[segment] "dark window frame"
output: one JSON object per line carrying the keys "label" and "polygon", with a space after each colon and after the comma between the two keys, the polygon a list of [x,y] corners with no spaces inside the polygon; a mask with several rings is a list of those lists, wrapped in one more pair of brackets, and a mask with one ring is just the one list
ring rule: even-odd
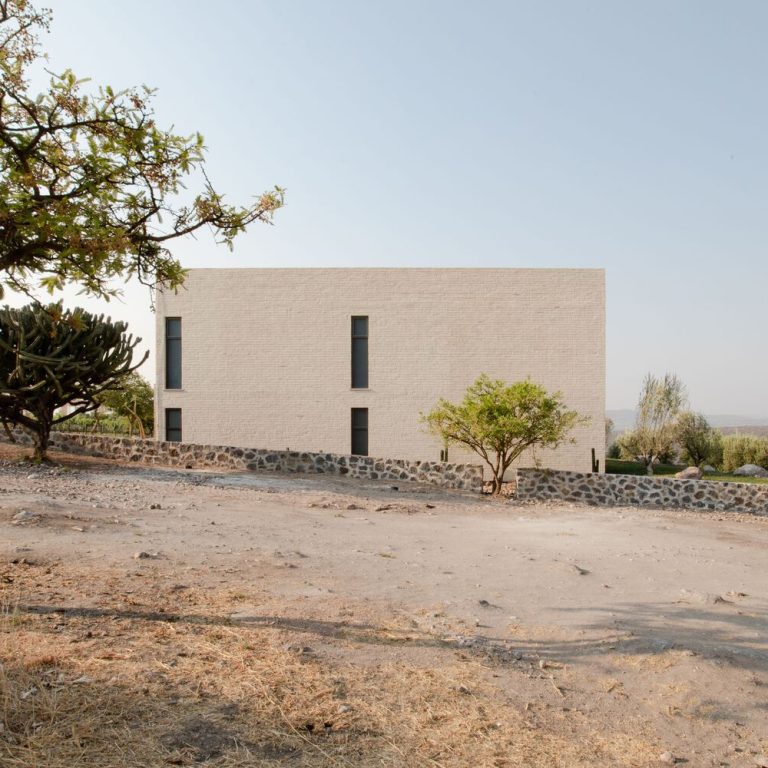
{"label": "dark window frame", "polygon": [[[369,389],[369,357],[368,353],[369,343],[369,316],[351,316],[351,389]],[[360,332],[360,321],[364,321],[364,332]]]}
{"label": "dark window frame", "polygon": [[[183,440],[182,427],[183,429],[182,408],[165,408],[165,442],[182,442]],[[178,415],[178,426],[170,426],[171,416]]]}
{"label": "dark window frame", "polygon": [[[369,455],[369,408],[351,408],[351,455],[365,456]],[[364,416],[364,424],[362,424],[360,418],[356,420],[356,416]],[[364,448],[359,441],[364,441]]]}
{"label": "dark window frame", "polygon": [[[165,389],[182,389],[183,382],[182,375],[182,317],[165,317]],[[178,333],[171,332],[171,326],[178,323]]]}

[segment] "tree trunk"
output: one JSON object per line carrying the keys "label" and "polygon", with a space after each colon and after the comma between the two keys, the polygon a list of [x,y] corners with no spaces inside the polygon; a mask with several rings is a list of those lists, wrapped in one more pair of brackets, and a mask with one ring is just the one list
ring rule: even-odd
{"label": "tree trunk", "polygon": [[648,462],[646,470],[648,476],[652,476],[654,475],[653,466],[653,456],[650,456]]}
{"label": "tree trunk", "polygon": [[34,439],[34,451],[33,458],[36,463],[43,463],[48,461],[47,453],[49,442],[51,427],[51,423],[47,421],[39,421],[36,428]]}
{"label": "tree trunk", "polygon": [[17,442],[16,438],[13,433],[12,430],[7,421],[2,420],[2,425],[5,432],[8,438],[9,442],[13,443]]}

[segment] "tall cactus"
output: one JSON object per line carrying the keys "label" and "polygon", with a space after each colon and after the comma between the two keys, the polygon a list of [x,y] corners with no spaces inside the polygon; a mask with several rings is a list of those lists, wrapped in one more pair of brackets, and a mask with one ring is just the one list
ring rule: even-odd
{"label": "tall cactus", "polygon": [[[93,315],[81,309],[65,310],[60,302],[46,306],[31,304],[19,309],[6,306],[0,309],[0,420],[6,428],[9,424],[22,427],[34,435],[34,460],[45,461],[52,426],[98,407],[97,397],[101,392],[118,384],[122,378],[140,366],[147,357],[148,352],[137,365],[131,366],[134,348],[142,340],[127,333],[127,323],[113,321],[103,315]],[[70,406],[67,413],[57,412],[64,406]]]}

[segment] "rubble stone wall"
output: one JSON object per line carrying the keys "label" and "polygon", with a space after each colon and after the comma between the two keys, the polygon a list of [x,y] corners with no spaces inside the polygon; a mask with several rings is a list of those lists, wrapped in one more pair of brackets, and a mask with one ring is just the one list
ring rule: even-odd
{"label": "rubble stone wall", "polygon": [[[345,475],[352,477],[393,481],[412,481],[425,482],[444,487],[478,492],[482,490],[483,471],[480,465],[404,460],[324,453],[315,453],[181,443],[79,433],[51,432],[50,449],[66,452],[147,464],[191,468],[216,468],[221,469]],[[27,433],[18,430],[13,433],[21,443],[28,444],[32,441]],[[0,430],[0,438],[6,440],[5,436]]]}
{"label": "rubble stone wall", "polygon": [[670,507],[714,511],[729,511],[768,515],[768,484],[756,484],[610,474],[594,474],[542,469],[518,469],[517,474],[517,500],[550,500],[579,502],[602,506],[625,506]]}

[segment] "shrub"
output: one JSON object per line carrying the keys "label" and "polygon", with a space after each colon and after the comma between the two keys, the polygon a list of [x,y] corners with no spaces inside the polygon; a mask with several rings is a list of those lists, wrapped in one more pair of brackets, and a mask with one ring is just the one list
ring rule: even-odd
{"label": "shrub", "polygon": [[768,469],[768,438],[738,434],[723,436],[722,441],[722,466],[724,471],[730,472],[745,464],[754,464]]}
{"label": "shrub", "polygon": [[673,443],[658,443],[657,453],[650,460],[646,448],[647,433],[642,430],[626,430],[620,435],[615,444],[618,450],[620,460],[635,461],[645,467],[648,474],[653,474],[647,462],[652,461],[652,465],[661,464],[672,464],[676,461],[677,455],[676,449]]}

